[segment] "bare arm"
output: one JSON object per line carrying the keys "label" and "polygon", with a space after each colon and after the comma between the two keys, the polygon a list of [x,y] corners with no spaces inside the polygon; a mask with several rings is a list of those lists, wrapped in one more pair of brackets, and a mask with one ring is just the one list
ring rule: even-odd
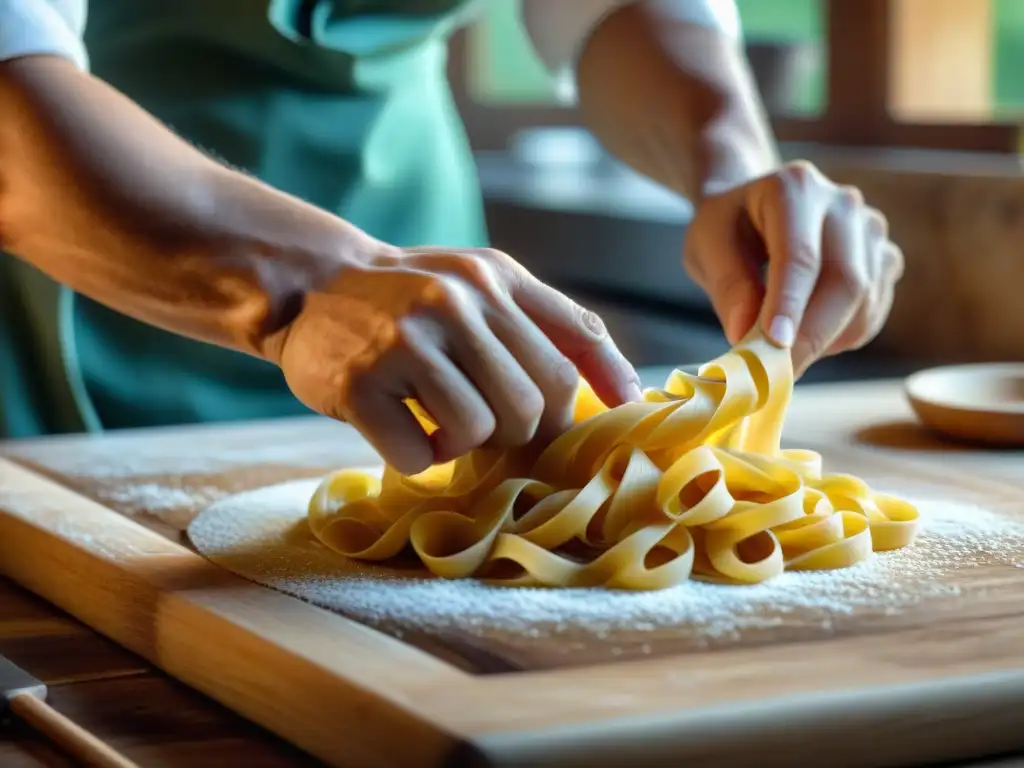
{"label": "bare arm", "polygon": [[[551,67],[575,64],[577,98],[588,128],[613,153],[645,175],[694,200],[769,172],[778,164],[777,152],[735,28],[735,10],[730,0],[639,0],[635,2],[565,2],[559,10],[543,0],[524,0],[524,20],[539,53]],[[572,27],[586,24],[588,28],[573,32]]]}
{"label": "bare arm", "polygon": [[[892,304],[895,285],[902,273],[902,253],[888,238],[888,224],[881,212],[866,205],[859,190],[834,183],[807,161],[782,164],[740,43],[738,16],[733,0],[568,0],[557,3],[529,0],[525,18],[538,51],[550,66],[574,61],[579,105],[588,127],[613,153],[643,173],[693,200],[696,211],[685,237],[684,264],[691,277],[707,292],[729,338],[735,342],[756,322],[779,344],[791,348],[798,373],[819,357],[863,346],[878,334]],[[603,6],[603,14],[584,23],[596,6]],[[767,276],[762,281],[761,268],[767,261]]]}
{"label": "bare arm", "polygon": [[[30,55],[0,63],[0,245],[70,287],[128,315],[175,332],[260,356],[280,366],[293,393],[312,410],[353,423],[391,465],[411,474],[484,445],[500,449],[524,445],[539,435],[549,440],[569,425],[581,372],[609,405],[640,397],[635,371],[623,358],[598,318],[535,279],[505,254],[487,250],[401,249],[379,242],[345,221],[220,165],[191,147],[118,92],[55,55]],[[441,428],[429,439],[402,401],[416,397]]]}
{"label": "bare arm", "polygon": [[276,356],[267,341],[291,319],[300,303],[296,301],[311,285],[363,251],[384,247],[340,219],[216,163],[183,141],[123,95],[58,56],[23,56],[0,65],[0,245],[62,283],[115,309],[166,329],[264,357]]}

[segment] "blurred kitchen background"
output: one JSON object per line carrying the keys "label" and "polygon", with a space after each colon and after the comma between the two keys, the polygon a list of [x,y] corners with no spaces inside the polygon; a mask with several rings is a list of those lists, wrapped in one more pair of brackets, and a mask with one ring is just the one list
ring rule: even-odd
{"label": "blurred kitchen background", "polygon": [[[818,364],[804,381],[900,375],[937,362],[1024,358],[1024,182],[1021,178],[1019,122],[1024,115],[1024,0],[738,0],[750,62],[787,158],[808,157],[839,181],[855,184],[890,218],[892,237],[905,251],[907,267],[890,323],[879,339],[866,349]],[[692,211],[688,203],[613,161],[579,124],[578,117],[536,59],[520,26],[517,0],[490,0],[481,21],[453,40],[449,67],[453,88],[476,152],[493,245],[513,254],[537,274],[601,313],[622,348],[637,366],[670,366],[705,360],[727,348],[708,302],[680,267],[683,236]]]}

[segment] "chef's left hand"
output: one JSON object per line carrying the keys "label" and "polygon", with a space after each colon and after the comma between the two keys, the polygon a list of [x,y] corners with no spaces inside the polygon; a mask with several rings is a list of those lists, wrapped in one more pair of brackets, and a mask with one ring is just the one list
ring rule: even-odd
{"label": "chef's left hand", "polygon": [[[903,271],[902,251],[888,239],[888,222],[879,211],[866,205],[858,188],[835,185],[808,161],[792,162],[763,177],[701,200],[687,234],[684,263],[689,274],[707,293],[731,343],[735,343],[758,321],[773,342],[792,349],[794,368],[799,376],[815,359],[864,346],[880,332],[892,305],[894,288]],[[761,267],[767,261],[767,278],[762,280]]]}

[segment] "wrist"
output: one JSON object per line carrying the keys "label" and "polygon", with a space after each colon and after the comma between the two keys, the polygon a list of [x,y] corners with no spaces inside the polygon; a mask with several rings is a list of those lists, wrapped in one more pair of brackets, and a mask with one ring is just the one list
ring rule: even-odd
{"label": "wrist", "polygon": [[[219,262],[219,274],[239,275],[239,293],[232,302],[228,317],[234,347],[277,364],[290,326],[301,312],[309,293],[319,290],[345,268],[365,266],[382,254],[396,249],[372,237],[357,227],[330,213],[238,173],[217,167],[212,175],[208,210],[205,215],[203,260],[213,259]],[[231,291],[231,279],[224,280],[224,290]]]}
{"label": "wrist", "polygon": [[701,132],[695,148],[697,157],[694,166],[696,172],[695,187],[692,198],[695,205],[707,197],[723,193],[766,175],[780,164],[778,151],[757,103],[739,96],[727,100],[718,118],[708,123]]}

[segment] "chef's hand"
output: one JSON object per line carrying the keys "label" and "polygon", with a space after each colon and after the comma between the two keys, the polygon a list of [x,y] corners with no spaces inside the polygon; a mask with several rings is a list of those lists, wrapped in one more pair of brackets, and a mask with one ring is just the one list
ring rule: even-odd
{"label": "chef's hand", "polygon": [[[295,396],[315,411],[353,423],[391,466],[408,475],[458,457],[478,447],[509,448],[556,436],[571,424],[576,391],[581,373],[610,407],[641,396],[637,375],[612,341],[599,317],[538,280],[504,253],[492,250],[392,249],[337,272],[327,284],[307,295],[305,304],[281,343],[278,361]],[[405,397],[418,401],[440,427],[429,439],[404,402]]]}
{"label": "chef's hand", "polygon": [[[901,250],[888,239],[888,222],[879,211],[866,205],[858,189],[832,183],[811,163],[800,161],[787,164],[769,175],[704,199],[698,206],[686,237],[684,262],[689,274],[707,293],[730,341],[736,343],[757,321],[776,344],[792,348],[794,366],[798,376],[817,358],[861,347],[878,335],[890,311],[895,285],[904,271]],[[762,281],[761,268],[767,261],[767,278]]]}

